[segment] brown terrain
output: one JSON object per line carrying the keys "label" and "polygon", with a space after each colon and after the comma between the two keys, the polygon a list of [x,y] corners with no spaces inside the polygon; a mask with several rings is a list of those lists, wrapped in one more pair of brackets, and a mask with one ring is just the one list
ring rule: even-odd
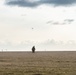
{"label": "brown terrain", "polygon": [[46,52],[38,52],[34,53],[30,52],[0,52],[0,75],[76,75],[76,52],[74,51],[48,51]]}

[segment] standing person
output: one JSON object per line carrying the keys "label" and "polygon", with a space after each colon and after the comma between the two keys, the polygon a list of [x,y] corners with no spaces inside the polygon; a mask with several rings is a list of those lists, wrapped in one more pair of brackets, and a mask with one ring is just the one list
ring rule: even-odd
{"label": "standing person", "polygon": [[32,53],[35,53],[35,46],[33,46],[32,49]]}

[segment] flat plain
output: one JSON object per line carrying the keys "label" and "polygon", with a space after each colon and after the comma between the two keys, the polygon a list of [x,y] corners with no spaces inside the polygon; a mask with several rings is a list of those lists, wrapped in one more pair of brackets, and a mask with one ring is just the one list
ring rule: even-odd
{"label": "flat plain", "polygon": [[36,53],[28,52],[0,52],[0,75],[76,75],[76,52],[74,51],[44,51],[42,52],[34,52]]}

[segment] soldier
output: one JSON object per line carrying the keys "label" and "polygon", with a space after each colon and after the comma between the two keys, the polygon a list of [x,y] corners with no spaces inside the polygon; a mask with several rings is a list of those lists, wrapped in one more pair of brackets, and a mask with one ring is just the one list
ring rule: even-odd
{"label": "soldier", "polygon": [[35,46],[33,46],[32,49],[32,53],[35,53]]}

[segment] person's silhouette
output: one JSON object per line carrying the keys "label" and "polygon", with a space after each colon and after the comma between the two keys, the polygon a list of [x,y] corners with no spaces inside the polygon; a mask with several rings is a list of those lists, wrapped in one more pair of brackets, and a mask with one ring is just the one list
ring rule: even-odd
{"label": "person's silhouette", "polygon": [[35,53],[35,46],[33,46],[32,49],[32,53]]}

